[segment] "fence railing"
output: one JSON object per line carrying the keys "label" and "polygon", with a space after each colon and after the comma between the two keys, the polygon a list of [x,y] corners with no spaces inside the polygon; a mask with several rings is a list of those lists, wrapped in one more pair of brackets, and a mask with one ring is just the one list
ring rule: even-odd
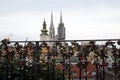
{"label": "fence railing", "polygon": [[118,39],[110,39],[90,40],[74,40],[54,41],[9,41],[5,39],[1,41],[0,48],[0,80],[111,80],[119,80],[120,78],[120,51],[119,44],[120,46],[120,40]]}

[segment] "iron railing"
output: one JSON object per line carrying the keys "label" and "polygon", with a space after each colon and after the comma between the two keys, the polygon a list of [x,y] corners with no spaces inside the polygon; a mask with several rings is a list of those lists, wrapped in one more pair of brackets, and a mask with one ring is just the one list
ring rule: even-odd
{"label": "iron railing", "polygon": [[120,50],[119,46],[120,44],[120,40],[118,39],[109,39],[89,40],[74,40],[54,41],[9,41],[5,39],[1,41],[0,52],[0,80],[120,80]]}

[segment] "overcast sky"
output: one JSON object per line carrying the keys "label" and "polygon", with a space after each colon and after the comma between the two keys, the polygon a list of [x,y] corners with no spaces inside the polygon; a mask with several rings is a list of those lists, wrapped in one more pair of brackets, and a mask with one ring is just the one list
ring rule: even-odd
{"label": "overcast sky", "polygon": [[56,30],[56,35],[57,33],[57,28],[60,21],[60,10],[62,10],[63,20],[64,24],[66,28],[66,37],[67,41],[69,39],[97,39],[114,38],[119,39],[120,37],[120,0],[0,0],[0,40],[2,40],[4,38],[9,38],[12,40],[24,40],[28,37],[30,38],[27,40],[40,40],[40,34],[41,34],[40,30],[42,29],[42,25],[45,17],[45,18],[47,25],[47,29],[49,29],[50,25],[50,18],[51,12],[53,13],[54,25],[54,26]]}

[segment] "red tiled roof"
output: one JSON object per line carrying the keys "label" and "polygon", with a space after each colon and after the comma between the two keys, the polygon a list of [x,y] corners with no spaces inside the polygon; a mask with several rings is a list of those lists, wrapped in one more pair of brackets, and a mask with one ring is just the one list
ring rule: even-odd
{"label": "red tiled roof", "polygon": [[[72,64],[72,67],[70,71],[72,72],[76,72],[76,75],[72,75],[71,73],[70,77],[74,79],[80,78],[79,77],[80,71],[79,73],[80,69],[79,71],[79,67],[76,66],[76,64]],[[93,78],[95,75],[90,74],[93,72],[97,72],[96,71],[95,65],[91,64],[87,67],[87,72],[88,72],[87,77],[89,78]],[[82,69],[81,72],[81,76],[82,78],[86,76],[85,75],[86,70],[84,69]],[[59,65],[56,65],[58,69],[62,71],[63,69],[63,65],[61,64],[57,64]],[[67,79],[69,75],[66,75]]]}

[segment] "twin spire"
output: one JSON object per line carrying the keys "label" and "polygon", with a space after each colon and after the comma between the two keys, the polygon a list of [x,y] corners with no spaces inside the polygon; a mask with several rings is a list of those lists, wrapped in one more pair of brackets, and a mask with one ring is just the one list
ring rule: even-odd
{"label": "twin spire", "polygon": [[[51,20],[50,24],[49,33],[47,33],[48,31],[46,27],[46,23],[44,18],[43,26],[43,29],[41,30],[42,34],[41,32],[41,38],[46,37],[44,36],[48,36],[49,38],[49,40],[65,40],[65,29],[64,24],[62,20],[62,11],[60,11],[60,21],[59,25],[57,29],[59,29],[57,31],[57,35],[55,35],[55,31],[53,21],[53,14],[51,11]],[[47,38],[44,38],[44,39],[45,40]],[[41,41],[42,40],[43,40],[42,38]]]}
{"label": "twin spire", "polygon": [[[46,34],[48,31],[46,28],[46,22],[44,17],[43,28],[41,31],[41,32]],[[53,20],[53,13],[51,11],[51,20],[50,27],[54,27]],[[60,11],[60,23],[63,23],[62,18],[62,11]]]}
{"label": "twin spire", "polygon": [[[60,23],[63,23],[62,18],[62,11],[60,11]],[[53,15],[51,11],[51,24],[49,24],[53,26]]]}

